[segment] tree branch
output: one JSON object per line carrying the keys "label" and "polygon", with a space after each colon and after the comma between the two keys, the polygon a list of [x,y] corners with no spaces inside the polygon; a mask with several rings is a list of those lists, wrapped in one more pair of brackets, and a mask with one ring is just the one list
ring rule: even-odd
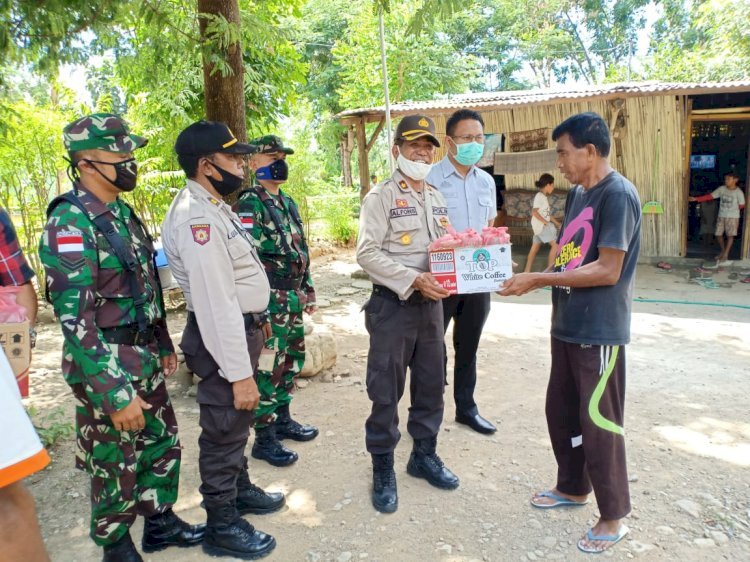
{"label": "tree branch", "polygon": [[186,32],[179,27],[171,23],[165,14],[156,7],[148,0],[142,0],[143,4],[156,15],[163,19],[165,25],[191,41],[199,45],[203,43],[203,39],[199,37],[196,37]]}

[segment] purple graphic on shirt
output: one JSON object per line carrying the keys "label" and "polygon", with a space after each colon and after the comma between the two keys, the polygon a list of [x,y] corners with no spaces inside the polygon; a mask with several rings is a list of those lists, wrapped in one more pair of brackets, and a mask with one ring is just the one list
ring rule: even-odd
{"label": "purple graphic on shirt", "polygon": [[[578,216],[567,224],[559,242],[559,248],[555,263],[555,268],[561,271],[574,269],[578,267],[586,256],[593,239],[593,228],[592,224],[593,216],[593,211],[592,207],[585,207]],[[572,240],[581,231],[583,231],[582,238],[579,244]]]}

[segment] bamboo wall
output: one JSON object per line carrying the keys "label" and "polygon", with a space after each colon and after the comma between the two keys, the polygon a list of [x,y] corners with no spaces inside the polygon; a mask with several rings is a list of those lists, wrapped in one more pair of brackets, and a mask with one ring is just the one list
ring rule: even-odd
{"label": "bamboo wall", "polygon": [[[620,159],[614,140],[610,157],[611,166],[631,180],[638,190],[642,203],[654,199],[661,202],[664,208],[663,215],[643,215],[641,256],[679,256],[682,248],[681,220],[685,220],[687,204],[683,181],[685,150],[684,143],[687,119],[683,109],[684,100],[670,96],[648,97],[629,97],[624,100],[625,125],[620,131],[622,155]],[[614,115],[611,104],[605,98],[569,103],[531,106],[514,109],[482,112],[486,133],[507,133],[548,127],[551,133],[555,126],[571,115],[587,111],[597,112],[609,123]],[[534,182],[541,172],[530,174],[506,175],[507,189],[534,189]],[[432,116],[439,134],[445,132],[445,121],[449,114]],[[556,187],[569,190],[569,185],[557,170],[548,170],[556,178]]]}

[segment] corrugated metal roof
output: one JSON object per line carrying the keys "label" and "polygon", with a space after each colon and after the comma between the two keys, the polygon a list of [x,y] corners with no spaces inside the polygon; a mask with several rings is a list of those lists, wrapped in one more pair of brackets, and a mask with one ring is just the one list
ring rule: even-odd
{"label": "corrugated metal roof", "polygon": [[[435,113],[462,108],[470,108],[478,110],[562,102],[572,100],[603,97],[627,97],[657,95],[687,95],[740,92],[750,92],[750,80],[745,81],[721,82],[672,83],[658,82],[633,82],[601,85],[565,87],[545,89],[457,94],[442,99],[420,102],[399,103],[391,105],[391,114],[395,116],[418,112]],[[343,111],[334,117],[341,120],[350,117],[382,115],[385,110],[384,106]]]}

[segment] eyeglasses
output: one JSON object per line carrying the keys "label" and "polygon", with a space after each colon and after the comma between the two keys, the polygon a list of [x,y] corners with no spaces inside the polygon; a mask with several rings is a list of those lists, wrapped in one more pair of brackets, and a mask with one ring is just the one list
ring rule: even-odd
{"label": "eyeglasses", "polygon": [[483,144],[486,137],[482,134],[476,135],[469,135],[455,136],[451,136],[451,138],[459,140],[463,143],[466,143],[474,141],[478,143]]}

